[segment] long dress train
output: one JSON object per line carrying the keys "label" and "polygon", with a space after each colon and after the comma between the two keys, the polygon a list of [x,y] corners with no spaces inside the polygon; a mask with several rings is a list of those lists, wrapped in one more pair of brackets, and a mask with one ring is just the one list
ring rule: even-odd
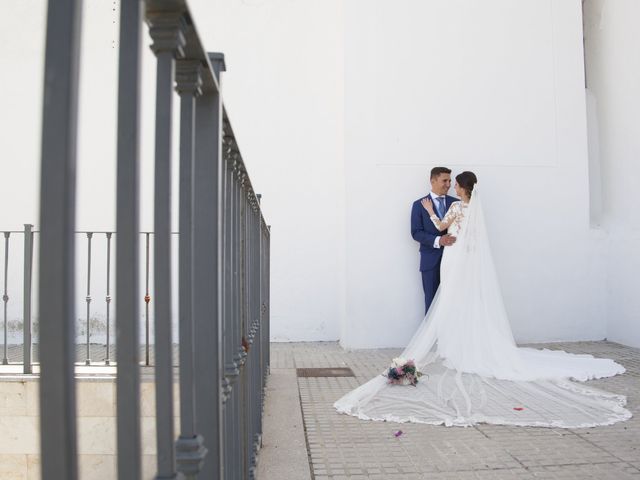
{"label": "long dress train", "polygon": [[400,357],[413,360],[424,375],[415,387],[389,384],[382,373],[339,399],[334,405],[338,412],[356,416],[362,419],[466,426],[481,422],[499,424],[573,428],[612,424],[630,418],[632,414],[624,408],[627,398],[575,382],[612,376],[625,372],[624,367],[610,360],[546,349],[519,348],[515,343],[505,309],[490,250],[480,198],[476,188],[469,203],[455,202],[442,221],[457,238],[456,243],[445,250],[441,267],[442,282],[427,314]]}

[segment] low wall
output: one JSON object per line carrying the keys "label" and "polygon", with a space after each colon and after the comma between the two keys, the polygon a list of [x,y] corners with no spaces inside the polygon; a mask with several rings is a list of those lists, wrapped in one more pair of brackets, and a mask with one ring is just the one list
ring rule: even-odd
{"label": "low wall", "polygon": [[[40,479],[39,393],[37,376],[22,375],[0,376],[0,479],[7,480]],[[84,480],[112,480],[117,478],[116,455],[116,388],[114,375],[97,375],[78,376],[76,383],[77,393],[77,416],[79,475]],[[153,479],[156,469],[155,409],[154,378],[150,376],[141,383],[142,479]],[[179,413],[178,383],[174,387],[175,413]],[[176,436],[179,431],[176,417]]]}

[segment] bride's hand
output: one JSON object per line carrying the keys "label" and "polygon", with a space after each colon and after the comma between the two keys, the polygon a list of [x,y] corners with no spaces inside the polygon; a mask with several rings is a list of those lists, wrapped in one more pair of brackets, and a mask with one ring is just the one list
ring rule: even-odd
{"label": "bride's hand", "polygon": [[430,198],[424,198],[421,203],[423,207],[427,210],[430,215],[434,215],[435,213],[433,208],[433,204]]}

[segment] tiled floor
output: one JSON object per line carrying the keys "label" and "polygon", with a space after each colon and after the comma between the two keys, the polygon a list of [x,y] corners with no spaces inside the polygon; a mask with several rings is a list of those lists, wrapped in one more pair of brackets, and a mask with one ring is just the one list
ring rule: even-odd
{"label": "tiled floor", "polygon": [[[357,377],[319,378],[297,378],[308,448],[311,476],[314,480],[343,479],[411,480],[416,479],[599,479],[640,479],[640,417],[611,426],[576,430],[486,425],[465,428],[363,421],[335,412],[331,404],[345,393],[382,371],[393,356],[400,352],[396,348],[348,352],[335,343],[295,343],[291,344],[272,344],[271,369],[290,369],[308,367],[351,367]],[[629,370],[625,375],[589,382],[611,392],[628,395],[628,408],[636,415],[640,406],[640,350],[608,342],[581,342],[537,346],[616,359]],[[403,432],[398,438],[393,434],[399,430]]]}

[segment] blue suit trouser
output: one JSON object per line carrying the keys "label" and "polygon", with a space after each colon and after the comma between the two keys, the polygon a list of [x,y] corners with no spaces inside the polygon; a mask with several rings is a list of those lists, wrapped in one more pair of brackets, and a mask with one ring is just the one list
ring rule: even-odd
{"label": "blue suit trouser", "polygon": [[422,281],[425,299],[425,314],[426,314],[432,302],[440,283],[440,262],[438,262],[434,269],[421,272],[422,276]]}

